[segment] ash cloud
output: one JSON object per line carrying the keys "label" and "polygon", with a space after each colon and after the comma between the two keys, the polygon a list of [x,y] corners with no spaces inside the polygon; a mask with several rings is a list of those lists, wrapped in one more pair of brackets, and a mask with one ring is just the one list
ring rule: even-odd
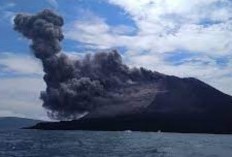
{"label": "ash cloud", "polygon": [[22,13],[17,15],[14,20],[14,29],[33,42],[30,46],[34,54],[34,56],[41,60],[45,74],[44,77],[47,87],[45,91],[42,91],[40,96],[43,101],[43,106],[48,110],[48,114],[51,118],[63,120],[64,119],[76,119],[82,114],[90,113],[97,109],[115,102],[122,103],[131,101],[131,91],[127,89],[130,89],[135,91],[139,90],[133,87],[139,85],[148,84],[160,78],[161,74],[150,71],[143,68],[136,68],[130,69],[129,67],[122,63],[122,58],[116,50],[105,52],[97,53],[93,55],[88,54],[82,59],[75,60],[67,58],[69,57],[61,52],[61,47],[60,43],[63,39],[62,27],[64,23],[63,18],[52,11],[47,9],[33,15]]}

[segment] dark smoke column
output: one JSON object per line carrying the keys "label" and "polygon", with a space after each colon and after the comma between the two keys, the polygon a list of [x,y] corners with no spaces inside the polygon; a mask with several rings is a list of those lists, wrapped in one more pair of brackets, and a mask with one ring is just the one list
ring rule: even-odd
{"label": "dark smoke column", "polygon": [[[15,26],[14,24],[14,29],[23,34],[27,38],[32,40],[32,44],[30,46],[35,56],[42,61],[45,74],[44,79],[47,84],[47,88],[46,92],[41,92],[41,98],[44,102],[43,106],[49,109],[50,108],[48,104],[49,98],[48,99],[49,93],[53,93],[54,97],[57,94],[56,89],[59,85],[55,75],[56,71],[57,65],[55,65],[59,58],[56,54],[59,54],[61,47],[59,42],[63,40],[63,36],[61,28],[63,25],[63,18],[57,15],[51,11],[47,9],[35,15],[26,14],[22,13],[17,15],[14,20]],[[50,112],[50,116],[56,117],[52,115],[52,112]]]}
{"label": "dark smoke column", "polygon": [[61,40],[63,40],[63,36],[61,28],[63,25],[63,18],[57,15],[51,11],[49,10],[45,10],[35,15],[23,14],[19,14],[15,17],[14,21],[15,25],[14,29],[19,32],[21,33],[27,38],[32,40],[32,44],[31,47],[36,57],[42,60],[43,61],[52,56],[60,52],[61,48],[60,43]]}
{"label": "dark smoke column", "polygon": [[27,38],[32,40],[32,44],[30,46],[35,56],[42,61],[43,66],[45,74],[44,79],[47,85],[47,90],[41,93],[41,98],[44,102],[42,106],[48,109],[48,115],[52,118],[57,119],[61,119],[74,118],[80,113],[87,111],[88,105],[78,100],[74,101],[77,96],[76,91],[72,90],[73,86],[77,88],[81,86],[80,83],[83,83],[90,86],[92,82],[88,79],[82,79],[74,78],[74,62],[70,61],[66,55],[60,52],[61,48],[60,42],[63,40],[62,27],[64,23],[62,17],[56,14],[50,10],[47,9],[34,15],[26,14],[22,13],[17,15],[14,20],[14,29],[23,34]]}

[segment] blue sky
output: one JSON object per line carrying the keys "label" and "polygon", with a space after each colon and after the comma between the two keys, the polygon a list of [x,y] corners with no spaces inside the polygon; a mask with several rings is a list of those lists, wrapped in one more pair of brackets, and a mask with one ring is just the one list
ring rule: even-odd
{"label": "blue sky", "polygon": [[185,0],[19,0],[0,0],[0,110],[0,116],[16,116],[46,119],[46,112],[41,106],[42,102],[39,99],[39,92],[46,88],[42,79],[43,75],[42,68],[40,62],[34,58],[28,47],[30,42],[14,31],[12,21],[16,13],[21,12],[35,13],[45,8],[49,8],[55,11],[64,17],[65,21],[64,31],[65,39],[62,43],[64,53],[66,53],[71,57],[82,55],[88,53],[95,53],[107,49],[118,49],[122,55],[126,65],[139,67],[141,66],[164,73],[184,77],[196,77],[201,80],[226,93],[232,95],[232,17],[232,2],[229,0],[197,0],[193,1]]}

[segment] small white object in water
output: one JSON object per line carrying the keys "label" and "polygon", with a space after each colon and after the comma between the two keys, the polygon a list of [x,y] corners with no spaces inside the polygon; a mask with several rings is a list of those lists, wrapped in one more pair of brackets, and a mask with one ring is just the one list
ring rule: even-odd
{"label": "small white object in water", "polygon": [[130,130],[125,130],[125,132],[129,133],[133,132]]}

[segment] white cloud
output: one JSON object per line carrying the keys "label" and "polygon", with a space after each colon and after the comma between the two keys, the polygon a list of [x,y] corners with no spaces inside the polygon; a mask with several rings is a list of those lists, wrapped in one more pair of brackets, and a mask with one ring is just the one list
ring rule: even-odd
{"label": "white cloud", "polygon": [[97,49],[107,49],[115,47],[124,46],[129,46],[132,41],[135,40],[136,36],[132,36],[136,31],[137,30],[133,27],[121,24],[115,25],[116,26],[111,26],[106,23],[104,18],[100,17],[97,16],[89,11],[82,11],[84,18],[75,20],[71,23],[66,25],[65,31],[65,35],[66,39],[70,39],[76,41],[86,44],[85,46],[90,48]]}
{"label": "white cloud", "polygon": [[[150,50],[152,49],[161,52],[173,51],[179,49],[185,49],[189,51],[196,51],[204,53],[211,53],[211,55],[224,55],[232,52],[232,46],[228,46],[232,41],[232,29],[231,25],[232,11],[232,2],[228,0],[197,0],[193,1],[179,0],[130,0],[126,1],[122,0],[109,0],[113,4],[118,5],[123,8],[134,21],[138,28],[138,32],[135,39],[140,40],[144,40],[147,44],[145,49]],[[209,23],[207,27],[203,26]],[[146,41],[154,41],[151,43]]]}
{"label": "white cloud", "polygon": [[[196,0],[192,1],[182,0],[126,0],[128,1],[120,0],[109,0],[109,2],[113,4],[118,5],[121,7],[134,18],[135,21],[138,22],[138,20],[143,20],[162,23],[161,18],[167,17],[170,15],[176,15],[173,17],[179,17],[177,18],[185,19],[190,23],[200,22],[201,20],[210,19],[208,20],[218,21],[216,20],[224,21],[229,19],[232,15],[230,14],[231,12],[231,1],[229,0]],[[180,19],[176,21],[176,19],[173,19],[172,23],[178,23]],[[220,17],[216,15],[219,13]]]}
{"label": "white cloud", "polygon": [[0,52],[0,69],[1,73],[7,72],[8,73],[25,74],[34,75],[32,74],[42,75],[43,73],[41,64],[38,60],[34,59],[34,57],[27,55],[18,55],[11,53],[4,52]]}
{"label": "white cloud", "polygon": [[53,8],[57,9],[59,6],[57,0],[47,0],[47,1]]}
{"label": "white cloud", "polygon": [[183,50],[199,52],[204,54],[208,52],[208,55],[221,56],[231,53],[232,49],[232,21],[230,20],[232,17],[232,2],[230,3],[226,0],[200,0],[188,2],[185,0],[130,0],[126,1],[122,0],[110,0],[111,3],[121,6],[131,17],[134,21],[137,27],[137,32],[132,35],[126,34],[130,31],[134,32],[135,28],[123,25],[118,27],[108,25],[103,18],[98,17],[92,13],[84,13],[86,18],[83,20],[78,20],[72,23],[71,26],[66,28],[66,37],[87,44],[87,46],[103,49],[115,47],[126,47],[131,50],[142,51],[151,51],[157,53],[163,53],[183,49]]}
{"label": "white cloud", "polygon": [[[1,52],[0,55],[0,116],[12,116],[32,118],[39,119],[44,119],[46,112],[42,107],[42,102],[39,98],[40,92],[45,89],[45,84],[43,80],[43,74],[41,65],[39,61],[35,59],[31,56],[25,55],[18,55],[11,53]],[[16,74],[18,75],[11,75]]]}
{"label": "white cloud", "polygon": [[130,26],[122,25],[122,24],[117,26],[111,27],[111,32],[114,34],[120,35],[124,35],[131,34],[135,32],[135,28]]}
{"label": "white cloud", "polygon": [[117,40],[114,39],[120,34],[127,33],[129,29],[127,26],[119,25],[121,26],[115,27],[113,28],[106,24],[104,20],[104,19],[98,17],[91,14],[87,13],[87,17],[83,20],[78,21],[75,21],[66,28],[66,32],[65,34],[66,38],[82,42],[83,43],[88,44],[89,47],[93,47],[98,49],[102,49],[113,48],[111,47],[117,46]]}
{"label": "white cloud", "polygon": [[0,117],[18,117],[25,118],[25,115],[18,113],[13,112],[8,110],[0,110]]}
{"label": "white cloud", "polygon": [[25,117],[32,118],[43,118],[46,114],[45,110],[42,107],[42,102],[39,98],[40,92],[41,91],[45,89],[45,85],[43,81],[42,77],[35,78],[23,77],[8,77],[6,78],[1,78],[0,85],[0,116],[4,114],[10,114],[13,116],[19,116],[23,115]]}

